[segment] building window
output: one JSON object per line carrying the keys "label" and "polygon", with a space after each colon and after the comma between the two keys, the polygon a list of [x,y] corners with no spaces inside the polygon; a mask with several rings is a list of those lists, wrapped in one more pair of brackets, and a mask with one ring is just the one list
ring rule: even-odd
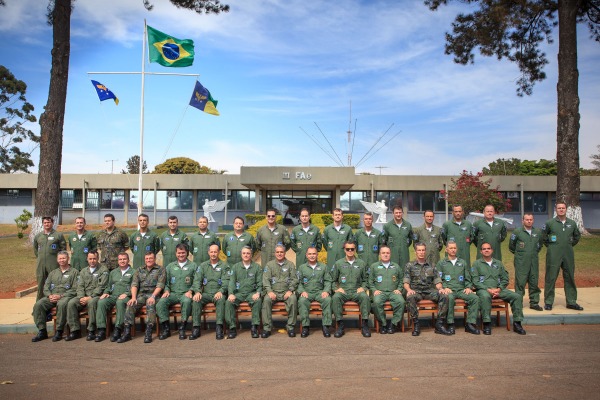
{"label": "building window", "polygon": [[228,205],[228,209],[237,210],[254,210],[255,196],[255,192],[246,190],[232,190],[230,197],[231,201]]}
{"label": "building window", "polygon": [[0,206],[32,206],[33,191],[29,189],[4,189],[0,191]]}
{"label": "building window", "polygon": [[[124,209],[125,197],[125,190],[102,190],[102,200],[101,205],[102,209]],[[134,210],[137,206],[133,208]]]}
{"label": "building window", "polygon": [[543,192],[524,192],[524,212],[544,213],[548,212],[547,211],[547,193]]}
{"label": "building window", "polygon": [[171,190],[158,190],[157,193],[157,202],[156,206],[158,210],[192,210],[193,200],[193,191]]}
{"label": "building window", "polygon": [[364,191],[349,191],[342,194],[340,200],[340,207],[343,211],[362,212],[366,211],[365,207],[364,207],[360,201],[370,201],[370,192]]}
{"label": "building window", "polygon": [[[143,203],[142,201],[143,206],[142,210],[154,210],[154,190],[144,190],[143,193]],[[139,195],[137,190],[131,190],[129,198],[129,206],[130,210],[137,210],[139,201]]]}
{"label": "building window", "polygon": [[99,209],[100,201],[99,203],[100,194],[98,190],[87,190],[86,195],[86,209],[91,210],[97,210]]}
{"label": "building window", "polygon": [[435,211],[444,212],[446,205],[444,197],[439,192],[435,191],[413,191],[408,193],[408,211],[421,212],[429,210]]}
{"label": "building window", "polygon": [[518,191],[512,191],[510,192],[504,192],[503,195],[505,198],[509,200],[511,205],[510,212],[516,212],[516,213],[520,212],[521,205],[520,192]]}
{"label": "building window", "polygon": [[66,189],[62,190],[61,197],[61,205],[63,209],[83,209],[83,204],[82,189]]}

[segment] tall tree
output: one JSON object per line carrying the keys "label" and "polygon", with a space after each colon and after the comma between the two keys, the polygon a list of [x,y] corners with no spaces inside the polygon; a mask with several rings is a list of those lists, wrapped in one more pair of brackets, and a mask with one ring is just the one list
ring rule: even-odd
{"label": "tall tree", "polygon": [[557,164],[555,160],[547,160],[543,159],[539,160],[522,160],[515,158],[509,159],[499,159],[487,165],[489,166],[482,169],[483,175],[506,175],[529,176],[552,176],[557,174]]}
{"label": "tall tree", "polygon": [[[140,156],[138,155],[134,155],[127,160],[126,165],[126,169],[121,171],[122,174],[139,174]],[[148,172],[147,165],[146,161],[144,159],[142,173],[146,173]]]}
{"label": "tall tree", "polygon": [[183,157],[178,157],[174,158],[168,159],[166,161],[156,166],[153,172],[155,174],[221,174],[225,171],[217,171],[205,166],[203,166],[198,162],[189,158]]}
{"label": "tall tree", "polygon": [[[517,64],[523,76],[517,81],[517,92],[519,96],[532,94],[534,84],[545,79],[544,68],[548,61],[540,46],[544,41],[552,42],[553,28],[558,25],[558,34],[557,135],[557,199],[565,201],[568,207],[568,216],[577,221],[581,231],[585,232],[580,204],[579,137],[579,109],[577,55],[577,23],[586,23],[590,29],[591,37],[600,42],[600,0],[465,0],[470,4],[478,4],[478,8],[470,14],[459,14],[452,25],[454,32],[446,34],[445,54],[453,54],[455,62],[465,64],[474,63],[474,49],[479,48],[480,53],[485,56],[495,56],[499,59],[505,58]],[[452,0],[425,0],[425,4],[434,11]]]}
{"label": "tall tree", "polygon": [[591,161],[594,166],[594,169],[599,170],[600,170],[600,145],[597,145],[598,152],[595,154],[590,155]]}

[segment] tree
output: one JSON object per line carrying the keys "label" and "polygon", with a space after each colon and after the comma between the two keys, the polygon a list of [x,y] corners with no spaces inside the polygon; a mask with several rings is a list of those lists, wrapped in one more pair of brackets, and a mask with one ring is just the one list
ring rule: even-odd
{"label": "tree", "polygon": [[153,172],[155,174],[223,174],[225,170],[217,171],[202,165],[196,161],[185,157],[170,158],[163,163],[156,166]]}
{"label": "tree", "polygon": [[511,203],[509,199],[505,199],[499,189],[499,187],[491,188],[492,179],[482,180],[483,175],[481,172],[474,175],[470,172],[463,170],[458,179],[452,178],[450,187],[447,192],[441,190],[441,193],[448,201],[449,206],[461,205],[465,213],[474,212],[482,212],[485,206],[489,204],[494,205],[496,212],[501,213],[506,212],[511,210]]}
{"label": "tree", "polygon": [[24,82],[19,80],[5,67],[0,64],[0,112],[2,116],[0,118],[0,172],[4,173],[23,172],[30,173],[28,168],[33,167],[34,163],[31,159],[31,151],[27,152],[22,151],[18,146],[25,141],[29,141],[33,143],[39,143],[40,137],[24,126],[25,122],[34,123],[38,120],[32,114],[34,107],[26,101],[25,95],[27,86]]}
{"label": "tree", "polygon": [[[474,62],[474,50],[477,46],[482,56],[496,56],[499,60],[504,58],[516,63],[523,76],[517,81],[517,92],[519,96],[532,94],[534,84],[545,79],[544,66],[549,63],[540,46],[544,41],[552,42],[553,28],[558,25],[558,65],[557,104],[557,199],[566,202],[568,209],[568,216],[576,220],[581,231],[585,232],[580,204],[579,137],[579,109],[577,55],[577,23],[587,23],[593,38],[600,43],[600,0],[521,0],[517,1],[499,0],[468,0],[467,3],[480,5],[478,9],[470,14],[459,14],[454,21],[452,34],[447,33],[445,53],[454,55],[454,61],[464,65]],[[433,11],[446,4],[451,0],[425,0],[425,4]]]}
{"label": "tree", "polygon": [[539,160],[522,160],[515,158],[509,159],[499,159],[489,164],[488,167],[484,167],[482,171],[483,175],[505,175],[528,176],[555,176],[557,173],[557,164],[555,160],[547,160],[543,159]]}
{"label": "tree", "polygon": [[598,170],[600,170],[600,145],[597,145],[598,153],[590,155],[590,157],[592,160],[592,164],[593,164],[595,168],[593,169]]}
{"label": "tree", "polygon": [[[126,165],[126,169],[121,171],[122,174],[139,174],[140,155],[134,155],[127,160]],[[147,164],[145,160],[143,163],[143,168],[142,173],[148,173]]]}

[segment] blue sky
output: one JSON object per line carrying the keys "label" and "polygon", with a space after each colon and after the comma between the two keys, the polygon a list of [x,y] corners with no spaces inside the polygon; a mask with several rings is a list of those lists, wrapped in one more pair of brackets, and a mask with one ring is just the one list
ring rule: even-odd
{"label": "blue sky", "polygon": [[[91,0],[78,0],[73,11],[69,85],[64,130],[63,173],[110,173],[113,159],[115,173],[120,171],[129,157],[139,153],[141,75],[88,75],[94,71],[141,71],[143,23],[176,37],[195,40],[196,60],[189,68],[168,68],[146,62],[146,72],[200,73],[199,79],[218,101],[219,118],[187,106],[195,84],[195,77],[146,76],[144,154],[150,170],[166,158],[186,156],[215,169],[237,174],[240,166],[334,166],[338,165],[312,142],[303,131],[315,137],[324,147],[329,148],[314,122],[322,129],[344,165],[348,165],[347,130],[357,128],[351,164],[356,165],[383,132],[393,125],[380,145],[397,132],[401,134],[356,168],[357,172],[365,172],[391,174],[437,175],[456,174],[464,169],[478,171],[496,158],[554,159],[556,150],[556,43],[546,46],[550,63],[546,68],[547,80],[535,86],[533,97],[517,98],[514,83],[520,76],[515,64],[477,56],[474,66],[454,65],[451,56],[444,55],[444,33],[451,29],[451,22],[464,5],[444,7],[433,13],[419,1],[329,1],[281,0],[230,1],[231,12],[216,17],[177,9],[166,1],[154,0],[154,10],[147,13],[140,0],[102,0],[102,6]],[[52,32],[45,20],[46,0],[9,0],[0,13],[2,63],[28,85],[27,99],[34,105],[37,117],[42,112],[48,93]],[[589,155],[596,151],[600,121],[600,45],[589,38],[587,27],[579,25],[580,114],[580,153],[582,167],[591,167]],[[120,98],[120,104],[99,101],[89,79],[101,81]],[[349,117],[349,102],[353,103],[351,123]],[[37,168],[39,151],[33,155]]]}

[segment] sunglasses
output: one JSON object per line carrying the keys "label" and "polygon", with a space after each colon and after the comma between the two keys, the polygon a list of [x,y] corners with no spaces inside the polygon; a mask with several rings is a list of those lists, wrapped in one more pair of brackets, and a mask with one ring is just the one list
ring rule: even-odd
{"label": "sunglasses", "polygon": [[343,250],[348,251],[355,251],[355,248],[346,248]]}

